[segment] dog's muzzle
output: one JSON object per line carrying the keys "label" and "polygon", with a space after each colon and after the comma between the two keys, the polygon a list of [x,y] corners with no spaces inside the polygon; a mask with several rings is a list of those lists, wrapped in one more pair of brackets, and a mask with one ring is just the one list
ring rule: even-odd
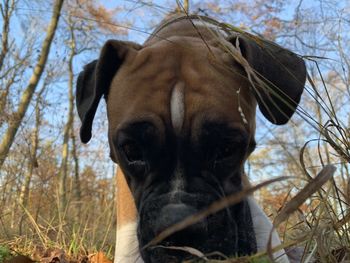
{"label": "dog's muzzle", "polygon": [[[152,196],[145,200],[140,208],[138,234],[142,256],[146,262],[180,262],[192,256],[189,253],[182,251],[180,247],[190,247],[195,248],[205,254],[208,254],[216,251],[229,256],[239,256],[256,253],[256,244],[253,227],[248,204],[246,201],[240,203],[208,217],[199,222],[190,225],[168,237],[156,245],[142,250],[150,241],[162,232],[176,224],[204,210],[213,202],[219,198],[217,194],[203,193],[190,194],[183,192],[176,195],[175,199],[173,193],[165,194],[158,196]],[[219,259],[220,256],[213,257]],[[178,250],[173,247],[179,247]]]}

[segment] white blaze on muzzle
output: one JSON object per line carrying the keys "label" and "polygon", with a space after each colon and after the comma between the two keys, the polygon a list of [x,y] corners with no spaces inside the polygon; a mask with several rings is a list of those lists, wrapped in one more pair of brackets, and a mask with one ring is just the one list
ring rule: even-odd
{"label": "white blaze on muzzle", "polygon": [[[185,111],[184,82],[178,82],[173,88],[171,92],[170,103],[170,114],[171,118],[172,126],[176,135],[180,134],[183,126],[185,115]],[[183,176],[183,170],[181,167],[177,166],[175,170],[175,177],[171,184],[171,199],[175,198],[176,193],[184,190],[184,184],[185,184]]]}

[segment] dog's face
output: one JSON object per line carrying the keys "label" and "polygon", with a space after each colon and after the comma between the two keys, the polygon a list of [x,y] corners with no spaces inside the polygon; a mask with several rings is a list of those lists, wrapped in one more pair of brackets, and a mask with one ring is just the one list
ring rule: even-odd
{"label": "dog's face", "polygon": [[[238,109],[240,104],[247,119],[254,120],[256,102],[250,94],[247,82],[242,76],[243,72],[230,56],[218,48],[212,47],[212,57],[206,52],[207,48],[202,41],[182,41],[175,45],[176,37],[166,41],[161,41],[155,46],[144,48],[130,55],[113,80],[110,89],[107,102],[109,121],[109,140],[112,159],[122,167],[134,197],[139,214],[138,236],[141,248],[162,231],[177,222],[208,207],[212,202],[242,189],[241,178],[245,158],[254,148],[254,121],[244,123]],[[255,251],[254,235],[248,207],[242,203],[213,216],[174,235],[162,243],[167,245],[190,246],[205,252],[218,251],[225,253],[249,254]],[[160,262],[170,252],[163,249],[148,249],[141,252],[146,262]],[[227,76],[232,68],[237,73]],[[241,88],[239,100],[237,92]]]}
{"label": "dog's face", "polygon": [[[257,102],[267,118],[278,124],[286,122],[293,113],[300,97],[305,79],[305,70],[303,62],[293,55],[287,54],[293,60],[293,77],[282,80],[278,69],[281,65],[268,66],[274,61],[263,61],[264,56],[253,43],[243,39],[241,43],[243,55],[254,68],[276,86],[283,82],[282,92],[296,103],[284,107],[279,96],[253,89],[242,66],[222,47],[222,43],[205,43],[199,38],[171,37],[145,47],[123,42],[111,41],[106,44],[99,60],[88,65],[80,76],[78,84],[78,109],[83,122],[81,136],[83,141],[88,141],[91,136],[91,124],[100,96],[108,93],[107,106],[109,126],[108,135],[112,160],[121,166],[135,200],[139,216],[138,229],[138,239],[141,248],[168,227],[204,209],[218,199],[241,190],[244,162],[255,147],[254,135],[255,131],[255,111]],[[158,245],[194,247],[205,253],[216,251],[228,255],[244,255],[254,253],[256,249],[255,237],[248,203],[244,201],[211,216],[171,236]],[[145,262],[178,262],[185,254],[158,247],[140,250]],[[227,47],[238,38],[224,42]],[[288,61],[283,65],[287,66],[292,62]]]}

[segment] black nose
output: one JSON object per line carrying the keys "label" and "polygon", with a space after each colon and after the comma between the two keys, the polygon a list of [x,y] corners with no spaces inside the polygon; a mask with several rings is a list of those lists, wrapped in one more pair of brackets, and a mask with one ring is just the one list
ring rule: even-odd
{"label": "black nose", "polygon": [[[157,221],[156,227],[155,231],[156,235],[175,224],[180,222],[186,218],[195,214],[198,213],[198,210],[191,206],[184,204],[169,204],[162,208],[160,215],[160,217]],[[207,229],[206,225],[207,225],[205,221],[201,221],[201,222],[191,225],[180,231],[173,234],[170,238],[172,240],[183,243],[185,241],[195,236],[198,237],[205,234]]]}

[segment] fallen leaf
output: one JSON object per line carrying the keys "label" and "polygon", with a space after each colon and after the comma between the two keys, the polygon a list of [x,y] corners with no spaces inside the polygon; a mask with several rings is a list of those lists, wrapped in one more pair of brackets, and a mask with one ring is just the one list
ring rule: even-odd
{"label": "fallen leaf", "polygon": [[97,252],[97,253],[90,256],[90,263],[112,263],[112,261],[107,258],[104,253],[100,251],[101,252]]}
{"label": "fallen leaf", "polygon": [[46,251],[46,257],[41,258],[40,261],[42,263],[68,263],[68,262],[65,256],[65,252],[63,250],[59,249],[54,249]]}
{"label": "fallen leaf", "polygon": [[8,260],[5,260],[5,263],[33,263],[36,261],[34,261],[28,257],[27,256],[19,255],[17,256],[15,256]]}

